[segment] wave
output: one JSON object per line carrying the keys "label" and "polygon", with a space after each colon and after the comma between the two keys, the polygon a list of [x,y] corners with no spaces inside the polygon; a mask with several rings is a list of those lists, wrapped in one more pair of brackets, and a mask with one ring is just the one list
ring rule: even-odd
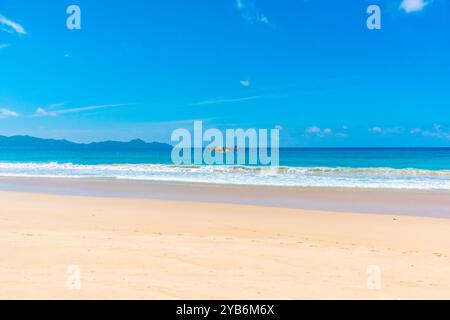
{"label": "wave", "polygon": [[120,164],[86,165],[79,164],[50,162],[46,163],[37,163],[33,162],[23,163],[0,162],[0,176],[9,177],[14,177],[107,178],[137,180],[203,183],[272,186],[305,187],[372,188],[409,189],[437,189],[450,190],[450,170],[439,170],[379,168],[322,167],[268,167],[246,166],[186,166],[155,164]]}

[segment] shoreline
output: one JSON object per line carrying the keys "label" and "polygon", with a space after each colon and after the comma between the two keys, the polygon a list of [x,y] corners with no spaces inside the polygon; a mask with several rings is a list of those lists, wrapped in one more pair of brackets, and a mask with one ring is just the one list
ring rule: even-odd
{"label": "shoreline", "polygon": [[[7,299],[267,299],[448,299],[450,295],[450,220],[433,218],[275,208],[257,206],[183,201],[72,196],[29,193],[0,192],[2,207],[0,214],[0,249],[3,254],[0,260],[0,298]],[[80,270],[80,289],[74,289],[66,285],[72,275],[67,271],[74,266]],[[374,266],[380,270],[380,289],[373,289],[366,285]]]}
{"label": "shoreline", "polygon": [[338,167],[310,166],[300,167],[291,166],[287,167],[224,165],[215,166],[159,164],[154,163],[118,164],[74,164],[70,162],[22,163],[9,162],[4,163],[0,162],[0,175],[4,177],[17,178],[41,178],[54,179],[61,178],[84,179],[103,179],[139,181],[186,183],[216,185],[259,186],[297,188],[333,188],[352,189],[356,188],[372,190],[376,189],[399,190],[433,190],[450,191],[450,170],[421,169],[410,167],[401,168],[391,167]]}
{"label": "shoreline", "polygon": [[69,196],[85,196],[107,198],[120,198],[215,203],[245,205],[253,205],[265,207],[299,209],[323,211],[418,216],[450,219],[450,192],[445,190],[377,189],[351,188],[295,187],[271,186],[256,186],[178,182],[135,180],[100,178],[48,178],[26,177],[0,177],[0,192],[22,192]]}

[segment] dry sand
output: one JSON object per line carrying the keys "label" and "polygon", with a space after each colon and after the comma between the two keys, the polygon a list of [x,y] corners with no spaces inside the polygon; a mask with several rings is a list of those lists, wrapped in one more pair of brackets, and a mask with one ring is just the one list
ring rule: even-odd
{"label": "dry sand", "polygon": [[[450,299],[450,219],[300,210],[241,205],[131,199],[104,198],[23,193],[0,192],[0,299],[53,299],[256,299]],[[381,270],[381,289],[367,289],[368,266],[375,266]],[[71,265],[79,266],[81,273],[81,290],[70,290],[66,282],[74,277],[66,272]]]}

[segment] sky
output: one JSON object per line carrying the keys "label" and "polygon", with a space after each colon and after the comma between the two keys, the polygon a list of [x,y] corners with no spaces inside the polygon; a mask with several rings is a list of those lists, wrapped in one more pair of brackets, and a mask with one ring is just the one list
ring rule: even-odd
{"label": "sky", "polygon": [[[280,145],[287,147],[450,147],[450,2],[446,0],[363,0],[341,1],[317,0],[173,0],[164,1],[116,0],[0,0],[0,135],[27,135],[84,142],[141,138],[147,141],[169,142],[173,129],[192,127],[193,120],[202,120],[206,128],[280,128]],[[381,29],[369,30],[367,8],[373,3],[381,8]],[[81,13],[81,29],[68,29],[66,21],[70,15],[66,11],[70,5],[78,5]]]}

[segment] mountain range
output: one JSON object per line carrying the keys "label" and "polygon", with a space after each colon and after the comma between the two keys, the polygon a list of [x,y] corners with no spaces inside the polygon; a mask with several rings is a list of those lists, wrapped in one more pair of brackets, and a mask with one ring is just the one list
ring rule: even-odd
{"label": "mountain range", "polygon": [[160,150],[169,150],[173,148],[171,145],[165,143],[155,142],[148,143],[140,139],[132,140],[128,142],[112,141],[85,143],[78,143],[65,140],[46,139],[29,136],[13,136],[9,137],[0,135],[0,150],[28,150],[51,151],[80,151],[101,152],[105,151],[112,152],[130,152]]}

